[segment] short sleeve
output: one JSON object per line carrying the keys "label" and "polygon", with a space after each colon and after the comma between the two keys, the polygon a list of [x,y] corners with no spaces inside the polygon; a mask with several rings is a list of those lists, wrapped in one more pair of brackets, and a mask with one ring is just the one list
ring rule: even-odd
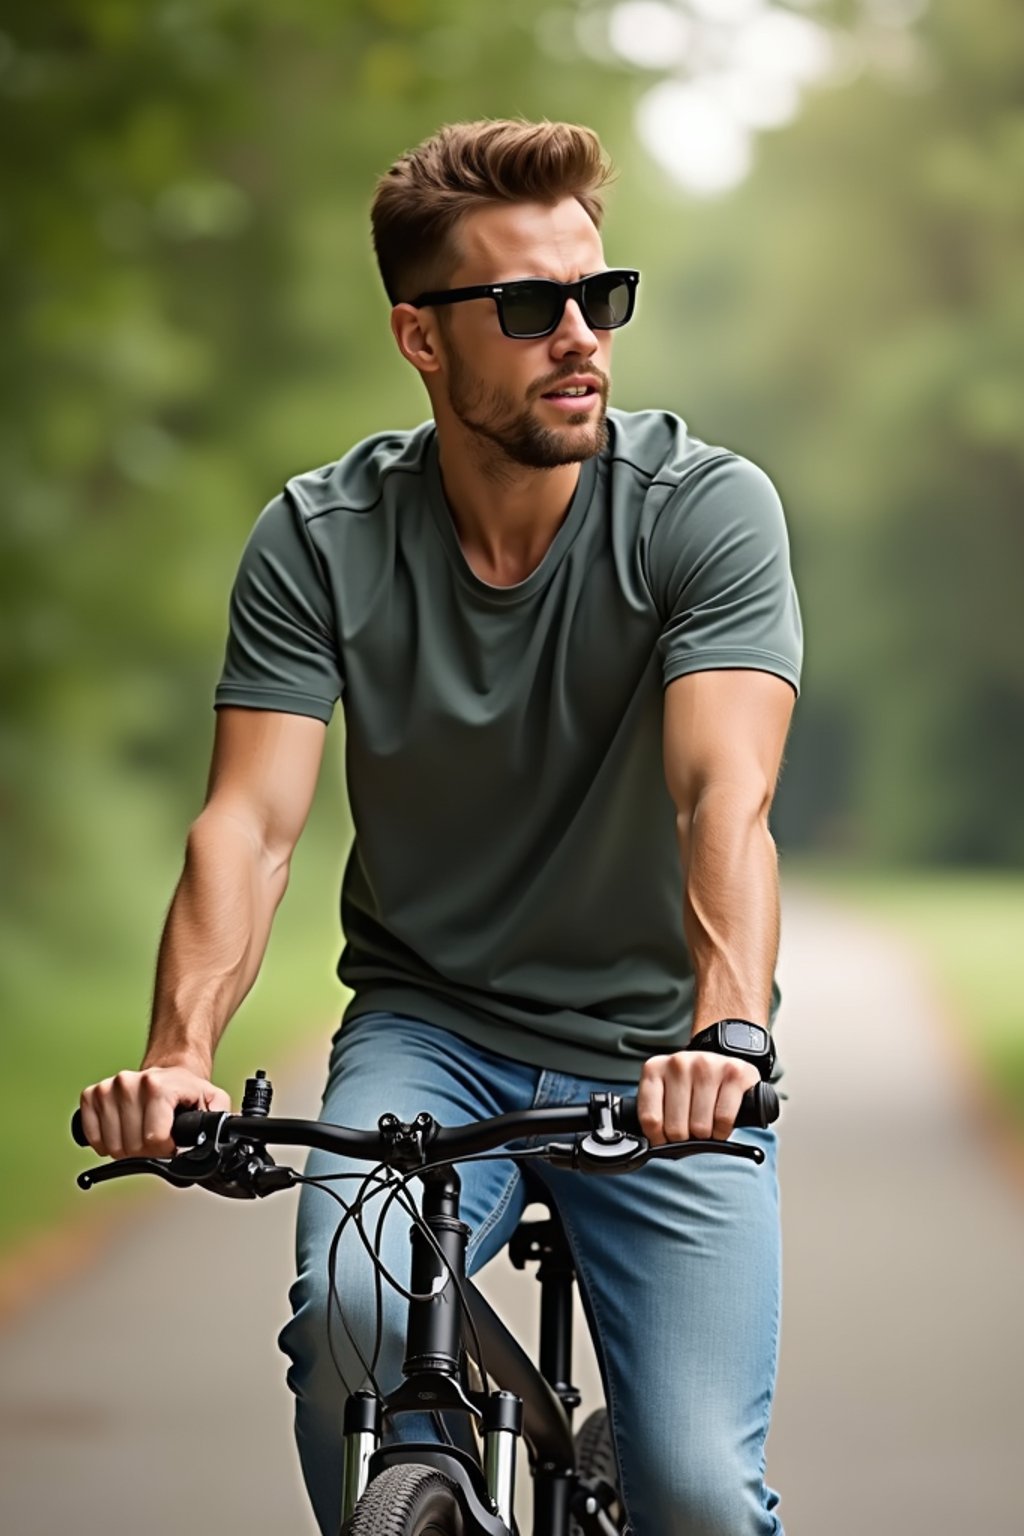
{"label": "short sleeve", "polygon": [[223,671],[215,693],[215,707],[238,706],[312,716],[328,723],[343,688],[330,583],[304,517],[285,491],[263,510],[245,547],[230,600],[228,640]]}
{"label": "short sleeve", "polygon": [[802,650],[802,627],[798,600],[790,568],[788,536],[781,501],[769,477],[753,463],[736,455],[714,460],[670,495],[657,517],[649,542],[648,577],[663,626],[658,642],[664,685],[689,672],[729,668],[747,668],[775,673],[799,691]]}

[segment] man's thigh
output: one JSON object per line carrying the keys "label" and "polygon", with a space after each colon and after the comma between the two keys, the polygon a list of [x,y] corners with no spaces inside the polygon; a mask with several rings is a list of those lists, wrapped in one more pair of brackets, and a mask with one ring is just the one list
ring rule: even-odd
{"label": "man's thigh", "polygon": [[775,1381],[780,1299],[780,1251],[774,1132],[743,1130],[736,1137],[761,1144],[767,1155],[763,1166],[710,1154],[679,1162],[655,1161],[633,1174],[599,1178],[545,1169],[544,1176],[561,1210],[577,1262],[583,1296],[605,1380],[628,1512],[637,1536],[768,1536],[783,1529],[773,1511],[778,1497],[765,1487],[763,1451]]}

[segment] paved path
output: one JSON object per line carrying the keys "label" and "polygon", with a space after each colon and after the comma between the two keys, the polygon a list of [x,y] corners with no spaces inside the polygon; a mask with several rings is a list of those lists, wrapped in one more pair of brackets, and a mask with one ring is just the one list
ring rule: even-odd
{"label": "paved path", "polygon": [[[785,1053],[788,1064],[783,1169],[787,1255],[783,1366],[769,1462],[771,1480],[782,1489],[787,1536],[959,1536],[967,1529],[1004,1535],[1020,1529],[1019,1459],[1024,1437],[1024,1200],[978,1139],[938,1042],[936,1006],[914,965],[883,933],[805,895],[787,897],[783,963]],[[104,1262],[76,1273],[0,1335],[0,1529],[8,1536],[177,1536],[190,1529],[268,1536],[314,1536],[291,1457],[290,1413],[273,1340],[288,1281],[292,1196],[256,1208],[158,1190],[146,1212],[117,1229]],[[525,1297],[502,1260],[487,1273],[487,1287],[532,1339],[533,1282]],[[856,1033],[885,1071],[885,1086],[873,1089],[848,1064],[846,1044]],[[280,1080],[279,1107],[312,1112],[315,1084]],[[577,1373],[589,1395],[596,1387],[591,1361]]]}

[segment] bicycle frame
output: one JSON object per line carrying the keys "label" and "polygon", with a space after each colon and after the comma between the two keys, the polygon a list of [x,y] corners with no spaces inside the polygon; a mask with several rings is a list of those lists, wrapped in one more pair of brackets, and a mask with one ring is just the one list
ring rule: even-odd
{"label": "bicycle frame", "polygon": [[[422,1216],[445,1260],[418,1226],[412,1227],[412,1289],[420,1299],[410,1302],[402,1383],[382,1401],[368,1391],[353,1393],[346,1404],[344,1426],[343,1534],[369,1481],[388,1466],[404,1462],[435,1466],[454,1483],[468,1536],[505,1536],[516,1529],[513,1507],[518,1441],[525,1438],[533,1470],[534,1536],[568,1536],[570,1511],[587,1536],[618,1536],[607,1511],[608,1493],[585,1487],[579,1499],[571,1418],[581,1396],[571,1381],[574,1263],[558,1216],[520,1223],[508,1248],[517,1268],[538,1260],[541,1291],[539,1370],[473,1283],[465,1278],[465,1248],[470,1229],[459,1219],[460,1177],[449,1165],[425,1174]],[[479,1418],[484,1444],[484,1470],[465,1449],[433,1442],[398,1442],[381,1446],[382,1417],[410,1411],[453,1413]],[[489,1395],[464,1385],[463,1360],[473,1352],[473,1328],[497,1390]],[[446,1263],[460,1282],[470,1312],[467,1318]]]}

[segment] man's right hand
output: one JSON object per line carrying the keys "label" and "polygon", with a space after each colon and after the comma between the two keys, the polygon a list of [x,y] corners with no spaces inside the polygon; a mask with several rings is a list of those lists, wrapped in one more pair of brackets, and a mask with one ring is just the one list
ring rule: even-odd
{"label": "man's right hand", "polygon": [[117,1159],[134,1156],[165,1157],[173,1155],[176,1149],[170,1135],[175,1109],[187,1108],[229,1112],[232,1106],[228,1094],[195,1071],[183,1066],[153,1066],[140,1071],[124,1071],[88,1088],[82,1093],[80,1103],[83,1129],[89,1143],[99,1155]]}

